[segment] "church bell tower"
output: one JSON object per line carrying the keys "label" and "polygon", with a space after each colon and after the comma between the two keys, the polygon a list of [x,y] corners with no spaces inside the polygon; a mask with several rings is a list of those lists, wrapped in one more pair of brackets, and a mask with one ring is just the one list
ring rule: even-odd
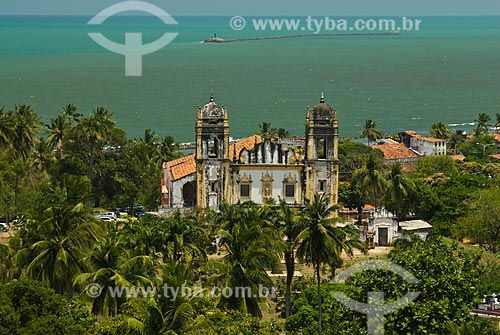
{"label": "church bell tower", "polygon": [[197,205],[201,208],[209,208],[217,211],[223,199],[229,199],[229,169],[230,165],[229,154],[229,125],[227,113],[225,107],[217,105],[212,94],[209,103],[202,107],[198,107],[196,125],[196,166],[197,188]]}
{"label": "church bell tower", "polygon": [[313,199],[315,193],[329,193],[331,198],[331,205],[338,203],[338,189],[339,171],[338,148],[338,122],[335,108],[325,103],[324,95],[322,94],[319,104],[308,110],[306,120],[306,127],[305,131],[306,139],[305,176],[306,190],[305,195],[307,199]]}

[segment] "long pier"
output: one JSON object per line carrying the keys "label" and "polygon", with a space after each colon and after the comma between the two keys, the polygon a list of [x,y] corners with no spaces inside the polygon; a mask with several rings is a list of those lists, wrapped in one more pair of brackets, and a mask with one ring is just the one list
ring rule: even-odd
{"label": "long pier", "polygon": [[296,38],[309,37],[330,37],[353,36],[384,36],[399,35],[403,34],[399,31],[386,31],[388,32],[368,33],[344,33],[330,34],[326,33],[320,34],[305,34],[285,35],[275,36],[253,37],[246,38],[228,39],[224,39],[216,37],[204,40],[204,43],[231,43],[247,41],[259,41],[263,40],[284,39]]}

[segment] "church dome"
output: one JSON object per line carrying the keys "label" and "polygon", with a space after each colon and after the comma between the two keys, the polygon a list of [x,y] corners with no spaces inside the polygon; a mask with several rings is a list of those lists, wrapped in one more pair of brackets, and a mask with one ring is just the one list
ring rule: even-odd
{"label": "church dome", "polygon": [[328,120],[335,117],[335,108],[325,103],[325,99],[323,93],[319,104],[315,105],[312,109],[312,115],[314,119],[326,119]]}
{"label": "church dome", "polygon": [[222,118],[225,116],[226,112],[224,107],[219,105],[215,103],[213,93],[210,98],[210,102],[205,105],[201,108],[201,116],[203,119]]}

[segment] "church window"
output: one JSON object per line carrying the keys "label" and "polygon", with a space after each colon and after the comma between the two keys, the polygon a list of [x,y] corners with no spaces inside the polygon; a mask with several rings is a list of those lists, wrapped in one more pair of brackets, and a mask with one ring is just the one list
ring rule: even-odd
{"label": "church window", "polygon": [[326,159],[326,143],[325,139],[319,139],[318,142],[317,153],[318,159]]}
{"label": "church window", "polygon": [[250,185],[248,184],[241,184],[240,187],[240,198],[250,198]]}
{"label": "church window", "polygon": [[325,192],[326,190],[326,180],[319,180],[319,191],[321,192]]}
{"label": "church window", "polygon": [[212,146],[210,146],[209,155],[210,158],[217,158],[218,156],[219,143],[218,139],[214,137]]}

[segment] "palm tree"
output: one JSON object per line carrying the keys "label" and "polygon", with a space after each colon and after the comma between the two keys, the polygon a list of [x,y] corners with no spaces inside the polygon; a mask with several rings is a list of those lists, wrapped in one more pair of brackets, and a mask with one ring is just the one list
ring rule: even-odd
{"label": "palm tree", "polygon": [[276,129],[271,127],[271,123],[266,122],[262,122],[264,123],[259,124],[259,134],[266,138],[269,138],[274,139],[276,136]]}
{"label": "palm tree", "polygon": [[355,171],[353,175],[353,182],[359,186],[362,194],[366,199],[370,199],[373,205],[377,206],[379,202],[379,198],[385,190],[386,182],[379,163],[376,159],[374,155],[370,155],[364,167]]}
{"label": "palm tree", "polygon": [[321,287],[320,268],[322,264],[331,264],[336,260],[338,249],[335,229],[332,224],[333,220],[331,215],[335,209],[330,203],[330,195],[326,194],[315,194],[312,201],[306,199],[306,207],[301,216],[305,227],[300,233],[296,239],[298,247],[297,250],[297,255],[300,260],[305,260],[306,264],[312,264],[315,268],[317,284],[318,300],[318,334],[321,335],[321,323],[322,319],[321,310]]}
{"label": "palm tree", "polygon": [[[196,304],[201,298],[197,294],[190,296],[186,296],[179,294],[173,297],[163,295],[157,302],[155,308],[158,315],[160,315],[161,324],[161,334],[168,334],[169,331],[177,331],[191,322],[196,317]],[[193,284],[194,278],[193,274],[196,272],[195,265],[191,263],[184,264],[180,264],[172,261],[168,261],[159,265],[161,279],[161,283],[172,288],[179,288],[187,284]]]}
{"label": "palm tree", "polygon": [[300,217],[296,215],[293,209],[282,199],[280,201],[278,213],[279,217],[279,225],[284,234],[286,242],[286,248],[284,253],[286,269],[286,274],[285,313],[286,318],[290,317],[291,307],[290,303],[291,293],[291,286],[295,270],[295,244],[298,235],[302,229]]}
{"label": "palm tree", "polygon": [[70,125],[74,122],[78,122],[81,120],[80,119],[83,115],[77,112],[78,110],[77,106],[73,104],[69,104],[65,106],[64,106],[62,110],[61,111],[61,115],[62,115],[67,119],[70,124]]}
{"label": "palm tree", "polygon": [[15,150],[16,157],[25,159],[27,158],[32,147],[37,144],[39,140],[37,136],[40,132],[41,125],[39,116],[32,110],[30,106],[24,105],[19,106],[15,106],[14,112],[10,114],[12,118],[12,127],[10,142],[11,147]]}
{"label": "palm tree", "polygon": [[432,125],[431,130],[431,136],[435,138],[442,139],[448,139],[450,136],[450,130],[447,125],[440,121]]}
{"label": "palm tree", "polygon": [[365,121],[365,125],[363,129],[360,132],[360,137],[363,138],[367,138],[369,146],[370,145],[376,143],[376,141],[383,138],[384,134],[382,131],[378,129],[376,124],[373,120],[369,119]]}
{"label": "palm tree", "polygon": [[52,157],[51,148],[46,141],[42,138],[39,142],[34,149],[33,154],[33,162],[36,168],[40,171],[46,171],[49,166]]}
{"label": "palm tree", "polygon": [[331,281],[334,281],[336,272],[336,269],[340,268],[343,264],[343,261],[341,257],[342,253],[345,252],[347,256],[352,257],[354,249],[357,249],[366,254],[368,251],[365,244],[360,240],[360,236],[358,228],[355,225],[349,224],[342,227],[337,227],[333,230],[334,234],[333,235],[335,240],[336,248],[334,256],[335,257],[334,261],[330,264],[331,272]]}
{"label": "palm tree", "polygon": [[207,261],[207,256],[201,245],[206,234],[204,230],[196,226],[195,219],[194,217],[183,217],[179,211],[178,211],[165,222],[167,229],[167,235],[163,242],[166,249],[163,255],[165,260],[169,259],[177,263],[186,264],[192,261],[204,263]]}
{"label": "palm tree", "polygon": [[157,156],[158,157],[157,161],[160,166],[163,162],[167,162],[181,157],[182,155],[179,149],[179,143],[175,142],[175,139],[171,136],[165,136],[160,138],[158,145]]}
{"label": "palm tree", "polygon": [[51,120],[50,125],[47,125],[48,134],[47,139],[48,143],[52,148],[56,150],[57,157],[59,160],[62,156],[62,151],[63,141],[65,137],[67,128],[67,124],[64,115],[60,115],[56,118]]}
{"label": "palm tree", "polygon": [[89,195],[92,196],[93,170],[95,150],[98,143],[108,138],[114,126],[114,122],[110,120],[112,114],[103,107],[99,107],[92,113],[82,120],[80,122],[77,127],[88,145],[88,150],[89,168],[88,172],[89,184]]}
{"label": "palm tree", "polygon": [[458,146],[464,142],[464,131],[462,130],[456,130],[455,132],[451,134],[449,138],[448,143],[450,150],[454,153],[456,153]]}
{"label": "palm tree", "polygon": [[394,208],[395,214],[399,219],[401,206],[404,201],[408,195],[409,186],[403,175],[402,168],[400,164],[393,164],[388,175],[386,192],[385,199],[387,203],[389,208]]}
{"label": "palm tree", "polygon": [[34,225],[36,232],[36,239],[24,253],[30,252],[31,259],[27,268],[27,272],[30,277],[41,281],[61,294],[65,292],[71,295],[72,290],[71,281],[74,275],[84,271],[80,259],[92,249],[94,243],[99,242],[104,234],[102,227],[86,209],[81,201],[86,186],[80,177],[65,177],[65,187],[61,190],[52,190],[51,194],[47,195],[50,199],[51,204]]}
{"label": "palm tree", "polygon": [[144,137],[139,139],[140,142],[145,144],[148,145],[152,145],[152,146],[156,145],[159,140],[159,135],[156,134],[156,132],[150,129],[146,129],[144,133]]}
{"label": "palm tree", "polygon": [[220,261],[209,261],[208,266],[215,270],[216,274],[213,279],[216,285],[221,289],[235,292],[244,288],[245,292],[228,296],[222,296],[219,300],[219,306],[230,309],[248,313],[255,317],[263,317],[259,303],[265,301],[265,297],[260,296],[260,287],[272,287],[273,283],[266,270],[276,267],[279,263],[279,256],[283,246],[276,228],[258,216],[261,212],[254,210],[255,205],[251,205],[246,208],[235,205],[225,207],[232,216],[238,215],[241,219],[237,222],[226,221],[217,234],[220,240],[219,244],[221,251],[226,253]]}
{"label": "palm tree", "polygon": [[4,112],[4,108],[0,108],[0,144],[9,145],[10,145],[10,141],[13,137],[14,136],[13,131],[14,128],[13,123],[13,113],[12,111],[6,112]]}
{"label": "palm tree", "polygon": [[278,138],[285,138],[290,137],[290,132],[287,130],[283,128],[279,128],[276,130],[276,134]]}
{"label": "palm tree", "polygon": [[[122,246],[119,241],[111,239],[107,239],[105,243],[98,245],[92,254],[82,259],[82,263],[86,265],[90,272],[85,272],[76,276],[72,285],[79,287],[84,287],[89,284],[98,285],[102,293],[93,299],[92,306],[92,312],[97,315],[110,316],[116,316],[120,305],[125,302],[127,297],[123,294],[122,296],[112,295],[112,289],[115,292],[128,288],[132,292],[135,288],[135,292],[139,293],[138,287],[147,287],[152,289],[155,276],[154,264],[151,257],[147,256],[138,256],[132,257],[127,249]],[[146,294],[146,291],[142,291],[141,294]]]}
{"label": "palm tree", "polygon": [[477,137],[488,133],[488,130],[491,125],[489,122],[490,122],[491,118],[488,114],[485,113],[481,113],[478,115],[478,119],[474,120],[476,124],[476,126],[474,129],[474,135]]}

